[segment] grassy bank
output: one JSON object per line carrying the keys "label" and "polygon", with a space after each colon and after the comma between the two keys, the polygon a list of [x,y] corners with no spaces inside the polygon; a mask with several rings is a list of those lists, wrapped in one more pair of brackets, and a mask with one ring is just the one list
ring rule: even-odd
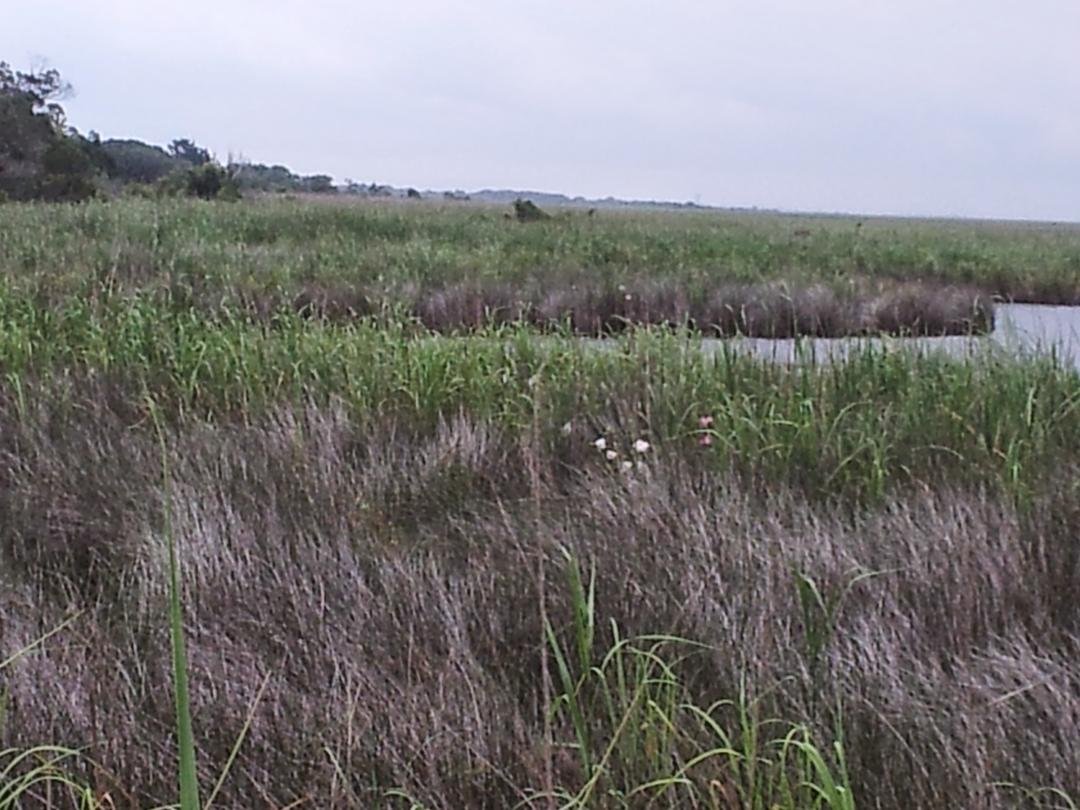
{"label": "grassy bank", "polygon": [[1049,361],[1022,363],[989,354],[983,362],[955,363],[935,355],[885,347],[858,352],[849,362],[785,368],[730,350],[707,354],[695,350],[685,334],[642,330],[601,350],[570,336],[537,338],[528,328],[502,328],[467,337],[417,336],[403,326],[368,323],[331,324],[285,313],[263,324],[221,312],[212,317],[139,299],[115,299],[106,304],[77,301],[49,309],[10,294],[0,298],[0,356],[8,390],[20,407],[32,407],[33,385],[59,379],[66,398],[78,402],[82,386],[101,392],[138,422],[146,419],[141,403],[148,395],[175,417],[248,422],[284,403],[340,404],[357,424],[379,426],[391,421],[405,435],[427,435],[447,419],[460,415],[491,423],[514,434],[535,430],[544,447],[559,451],[572,466],[589,456],[592,441],[600,435],[626,442],[642,437],[674,453],[697,453],[718,468],[733,469],[743,475],[796,484],[815,496],[860,500],[884,496],[892,485],[935,480],[1010,483],[1023,490],[1052,472],[1054,463],[1080,450],[1080,386],[1076,374]]}
{"label": "grassy bank", "polygon": [[[342,255],[394,242],[377,229],[403,228],[402,246],[427,233],[435,252],[465,245],[553,239],[559,227],[643,246],[694,241],[698,220],[616,219],[520,226],[485,210],[326,207],[286,202],[233,207],[127,204],[111,207],[2,209],[0,306],[0,807],[72,807],[59,783],[11,799],[11,785],[36,765],[91,789],[84,806],[150,808],[175,802],[177,781],[168,602],[170,534],[181,560],[199,779],[207,795],[241,735],[243,740],[214,807],[565,808],[1063,808],[1080,794],[1080,610],[1073,595],[1080,584],[1080,374],[1051,360],[1019,361],[991,354],[960,361],[888,347],[860,351],[841,362],[783,367],[729,350],[703,355],[680,328],[638,329],[592,348],[569,327],[540,335],[530,324],[480,326],[467,336],[433,334],[386,301],[373,317],[314,317],[292,297],[351,277],[326,246],[353,239]],[[392,295],[424,282],[403,265],[385,276]],[[257,227],[272,227],[262,238],[267,265],[255,264]],[[614,264],[573,268],[584,275],[624,272]],[[157,259],[128,263],[136,248]]]}
{"label": "grassy bank", "polygon": [[841,334],[870,330],[959,331],[986,328],[988,297],[1055,303],[1080,302],[1080,231],[1075,226],[914,221],[686,212],[561,212],[551,220],[526,224],[504,219],[501,209],[467,205],[448,206],[268,200],[231,205],[176,202],[133,201],[62,208],[7,206],[0,220],[0,270],[23,289],[48,300],[89,294],[102,284],[115,291],[164,290],[207,310],[227,303],[262,315],[288,305],[343,319],[396,305],[442,332],[520,316],[542,326],[567,320],[583,332],[618,330],[624,322],[692,322],[703,330],[773,335],[792,333]]}

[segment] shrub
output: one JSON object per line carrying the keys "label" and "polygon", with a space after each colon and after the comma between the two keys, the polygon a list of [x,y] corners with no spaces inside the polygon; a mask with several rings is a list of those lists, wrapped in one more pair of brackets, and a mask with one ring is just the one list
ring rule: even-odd
{"label": "shrub", "polygon": [[162,180],[158,187],[160,191],[168,195],[181,195],[208,200],[214,199],[232,201],[240,199],[241,195],[234,175],[227,169],[216,163],[207,163],[196,167],[175,171]]}
{"label": "shrub", "polygon": [[513,202],[516,217],[519,222],[532,222],[550,219],[550,216],[532,202],[532,201],[519,198]]}

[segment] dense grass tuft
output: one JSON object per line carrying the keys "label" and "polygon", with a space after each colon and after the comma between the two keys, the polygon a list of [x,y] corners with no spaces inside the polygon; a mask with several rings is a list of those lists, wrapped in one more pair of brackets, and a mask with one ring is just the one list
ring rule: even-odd
{"label": "dense grass tuft", "polygon": [[[1067,465],[1021,506],[992,488],[944,485],[898,492],[870,509],[838,510],[774,483],[764,498],[731,474],[703,468],[653,446],[629,473],[598,455],[570,472],[555,455],[541,458],[540,523],[534,522],[522,443],[493,424],[460,418],[421,438],[358,426],[340,408],[283,407],[247,424],[188,424],[167,433],[176,536],[182,539],[195,733],[206,786],[241,734],[263,679],[270,680],[224,790],[221,806],[240,806],[254,794],[281,806],[306,796],[324,806],[369,806],[394,787],[430,807],[507,807],[544,787],[544,722],[538,675],[542,635],[531,560],[547,555],[550,635],[570,663],[557,693],[576,695],[582,726],[561,708],[555,721],[555,787],[580,798],[593,775],[599,780],[582,806],[606,807],[614,789],[629,807],[646,807],[649,791],[628,798],[636,785],[678,773],[696,754],[729,744],[754,747],[764,764],[780,756],[773,743],[796,723],[824,750],[840,739],[858,803],[887,808],[1012,807],[999,782],[1077,792],[1080,611],[1070,595],[1080,583],[1075,496],[1080,476]],[[37,391],[38,417],[24,417],[0,468],[12,520],[2,530],[4,643],[22,644],[76,609],[85,613],[65,632],[6,672],[6,745],[27,747],[48,739],[89,752],[115,796],[131,793],[145,806],[168,800],[175,788],[165,546],[159,516],[160,478],[152,429],[131,427],[99,403],[71,411],[55,393]],[[111,576],[92,578],[58,546],[34,546],[22,497],[50,469],[55,498],[81,485],[99,493],[78,506],[81,522],[127,502],[123,527],[87,550]],[[727,754],[690,767],[693,790],[743,791],[780,802],[780,782],[758,782]],[[672,714],[674,735],[632,742],[620,720],[643,709],[631,689],[615,702],[619,666],[630,684],[648,683],[654,710]],[[109,466],[86,457],[87,448],[108,446]],[[649,713],[633,721],[636,730],[665,728]],[[807,601],[798,582],[812,582],[822,601]],[[689,802],[686,784],[669,796],[677,807]],[[647,638],[660,627],[671,639]]]}

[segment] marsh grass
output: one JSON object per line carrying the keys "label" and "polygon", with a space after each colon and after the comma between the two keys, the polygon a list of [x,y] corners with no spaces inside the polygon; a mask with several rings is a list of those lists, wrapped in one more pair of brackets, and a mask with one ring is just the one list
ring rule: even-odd
{"label": "marsh grass", "polygon": [[723,212],[601,212],[596,218],[570,210],[548,222],[523,227],[503,220],[500,209],[483,206],[391,205],[262,200],[233,206],[184,201],[128,201],[59,208],[33,205],[7,207],[0,228],[0,258],[5,275],[50,282],[50,290],[74,289],[90,281],[124,290],[150,285],[192,290],[284,283],[347,281],[358,286],[387,289],[502,279],[517,286],[530,277],[544,281],[571,276],[612,286],[638,279],[670,279],[692,288],[695,281],[831,283],[859,277],[975,286],[1002,297],[1026,301],[1040,294],[1054,304],[1076,299],[1080,233],[1076,225],[809,217]]}
{"label": "marsh grass", "polygon": [[193,202],[130,201],[55,210],[39,206],[14,206],[0,225],[0,273],[26,297],[48,303],[146,295],[208,313],[227,308],[263,319],[284,308],[336,321],[401,309],[431,329],[449,333],[520,320],[544,328],[569,323],[582,334],[612,334],[632,325],[695,325],[704,332],[772,337],[796,334],[827,336],[864,333],[963,334],[992,327],[992,299],[1062,303],[1080,301],[1080,231],[1070,227],[888,220],[857,223],[843,218],[813,218],[807,237],[791,238],[802,219],[767,215],[614,213],[595,219],[570,211],[552,221],[526,227],[504,222],[498,210],[481,207],[334,205],[266,200],[232,207]]}
{"label": "marsh grass", "polygon": [[[831,755],[822,754],[808,727],[761,720],[744,695],[703,709],[694,703],[679,674],[687,658],[703,652],[701,645],[673,636],[651,635],[625,639],[614,620],[610,628],[611,646],[605,650],[597,647],[595,572],[585,586],[577,560],[564,550],[572,623],[568,644],[564,645],[550,623],[544,628],[556,663],[560,688],[551,709],[571,732],[571,741],[563,744],[577,763],[563,766],[562,777],[572,774],[578,787],[558,793],[561,810],[599,806],[638,807],[735,807],[791,810],[814,807],[855,810],[855,799],[848,780],[842,742],[837,738]],[[735,733],[726,728],[720,716],[733,708],[738,719]],[[528,797],[529,806],[546,798],[543,794]]]}
{"label": "marsh grass", "polygon": [[[78,760],[80,753],[75,750],[53,745],[37,745],[25,748],[11,748],[0,750],[0,809],[11,810],[24,806],[31,799],[44,796],[50,805],[54,796],[57,802],[63,801],[81,810],[96,810],[97,802],[91,790],[70,777],[66,766],[69,761]],[[0,662],[0,674],[47,643],[49,639],[64,631],[79,616],[71,616],[37,639],[10,654]],[[4,732],[6,693],[0,690],[0,733]]]}
{"label": "marsh grass", "polygon": [[[243,806],[254,794],[282,807],[310,795],[329,807],[378,806],[393,788],[429,808],[545,806],[547,795],[575,807],[654,807],[696,796],[702,807],[727,809],[758,796],[786,807],[815,807],[806,783],[879,807],[1024,806],[994,782],[1053,787],[1075,796],[1077,661],[1076,472],[1064,459],[1022,499],[1011,499],[1003,481],[892,483],[872,505],[815,500],[788,478],[741,477],[695,458],[697,442],[677,452],[655,436],[644,468],[625,473],[598,458],[592,429],[582,429],[588,456],[542,444],[536,457],[537,486],[527,476],[529,440],[490,419],[461,415],[426,433],[355,421],[343,405],[285,404],[245,421],[167,417],[164,433],[189,635],[190,703],[203,787],[222,763],[232,762],[215,806]],[[3,674],[10,702],[3,746],[21,751],[45,741],[89,752],[141,808],[174,801],[176,777],[167,559],[163,543],[161,449],[151,420],[132,424],[95,383],[35,382],[26,386],[28,411],[18,420],[13,400],[0,400],[8,431],[0,455],[5,589],[0,603],[7,640],[79,608],[81,631],[94,645],[48,644]],[[124,503],[116,533],[85,536],[80,559],[65,547],[80,525]],[[537,617],[536,556],[546,554],[548,624]],[[539,689],[542,637],[555,662],[550,707]],[[64,523],[41,521],[50,501],[81,492]],[[551,792],[545,788],[545,717],[551,717],[555,752]],[[810,744],[848,795],[831,791],[816,761],[798,741]],[[812,649],[807,641],[807,610],[826,640]],[[801,595],[793,570],[814,583],[821,599]],[[858,571],[890,571],[848,587]],[[109,576],[86,577],[85,559]]]}
{"label": "marsh grass", "polygon": [[[1049,470],[1047,460],[1065,456],[1076,444],[1080,385],[1076,373],[1049,358],[1030,362],[992,357],[961,363],[901,346],[859,349],[845,362],[782,367],[726,348],[709,355],[695,350],[688,332],[638,331],[599,350],[563,333],[540,340],[526,327],[501,327],[466,337],[412,335],[404,328],[368,323],[330,324],[283,312],[265,326],[234,317],[205,317],[190,311],[174,312],[141,298],[100,309],[76,301],[60,309],[40,309],[11,294],[0,294],[0,357],[14,398],[26,408],[28,381],[56,379],[77,399],[79,385],[108,393],[134,422],[146,416],[129,392],[149,390],[170,418],[251,419],[285,402],[343,403],[353,420],[375,424],[392,415],[399,431],[429,433],[457,413],[495,422],[512,433],[524,432],[538,417],[542,444],[559,446],[571,464],[582,458],[587,433],[651,437],[676,453],[690,448],[699,415],[712,417],[711,448],[695,456],[721,467],[734,466],[746,475],[784,479],[830,495],[853,493],[880,498],[892,484],[940,474],[968,480],[1010,480],[1018,492]],[[540,383],[548,394],[537,418],[531,409],[530,380]],[[579,427],[566,438],[557,431],[567,423]]]}
{"label": "marsh grass", "polygon": [[[946,357],[889,346],[860,348],[841,361],[780,366],[732,349],[702,354],[694,307],[709,304],[739,332],[753,316],[769,330],[814,311],[795,331],[830,330],[830,319],[851,318],[845,286],[854,262],[872,292],[948,282],[985,295],[986,284],[1064,284],[1074,256],[1073,235],[1053,229],[870,222],[853,237],[846,222],[703,218],[559,218],[519,226],[483,209],[361,208],[275,203],[233,207],[131,204],[74,208],[13,207],[0,222],[0,627],[4,710],[0,788],[16,807],[49,808],[102,798],[78,786],[101,782],[134,809],[183,805],[203,806],[498,808],[531,806],[591,810],[695,806],[715,810],[840,808],[1065,807],[1079,795],[1080,588],[1080,374],[1054,358]],[[593,346],[576,336],[594,329],[618,335]],[[549,292],[555,325],[536,321],[545,296]],[[466,325],[465,334],[439,334],[439,320]],[[789,307],[776,320],[753,296]],[[1038,272],[1011,261],[1049,256]],[[32,644],[76,614],[63,634]]]}

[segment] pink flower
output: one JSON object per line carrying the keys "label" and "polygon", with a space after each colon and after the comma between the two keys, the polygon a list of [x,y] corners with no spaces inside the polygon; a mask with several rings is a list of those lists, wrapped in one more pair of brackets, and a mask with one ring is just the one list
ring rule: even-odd
{"label": "pink flower", "polygon": [[713,417],[710,415],[705,415],[700,417],[698,421],[700,428],[705,429],[710,428],[713,424]]}
{"label": "pink flower", "polygon": [[707,447],[712,445],[712,436],[709,434],[702,434],[699,439],[699,445]]}

